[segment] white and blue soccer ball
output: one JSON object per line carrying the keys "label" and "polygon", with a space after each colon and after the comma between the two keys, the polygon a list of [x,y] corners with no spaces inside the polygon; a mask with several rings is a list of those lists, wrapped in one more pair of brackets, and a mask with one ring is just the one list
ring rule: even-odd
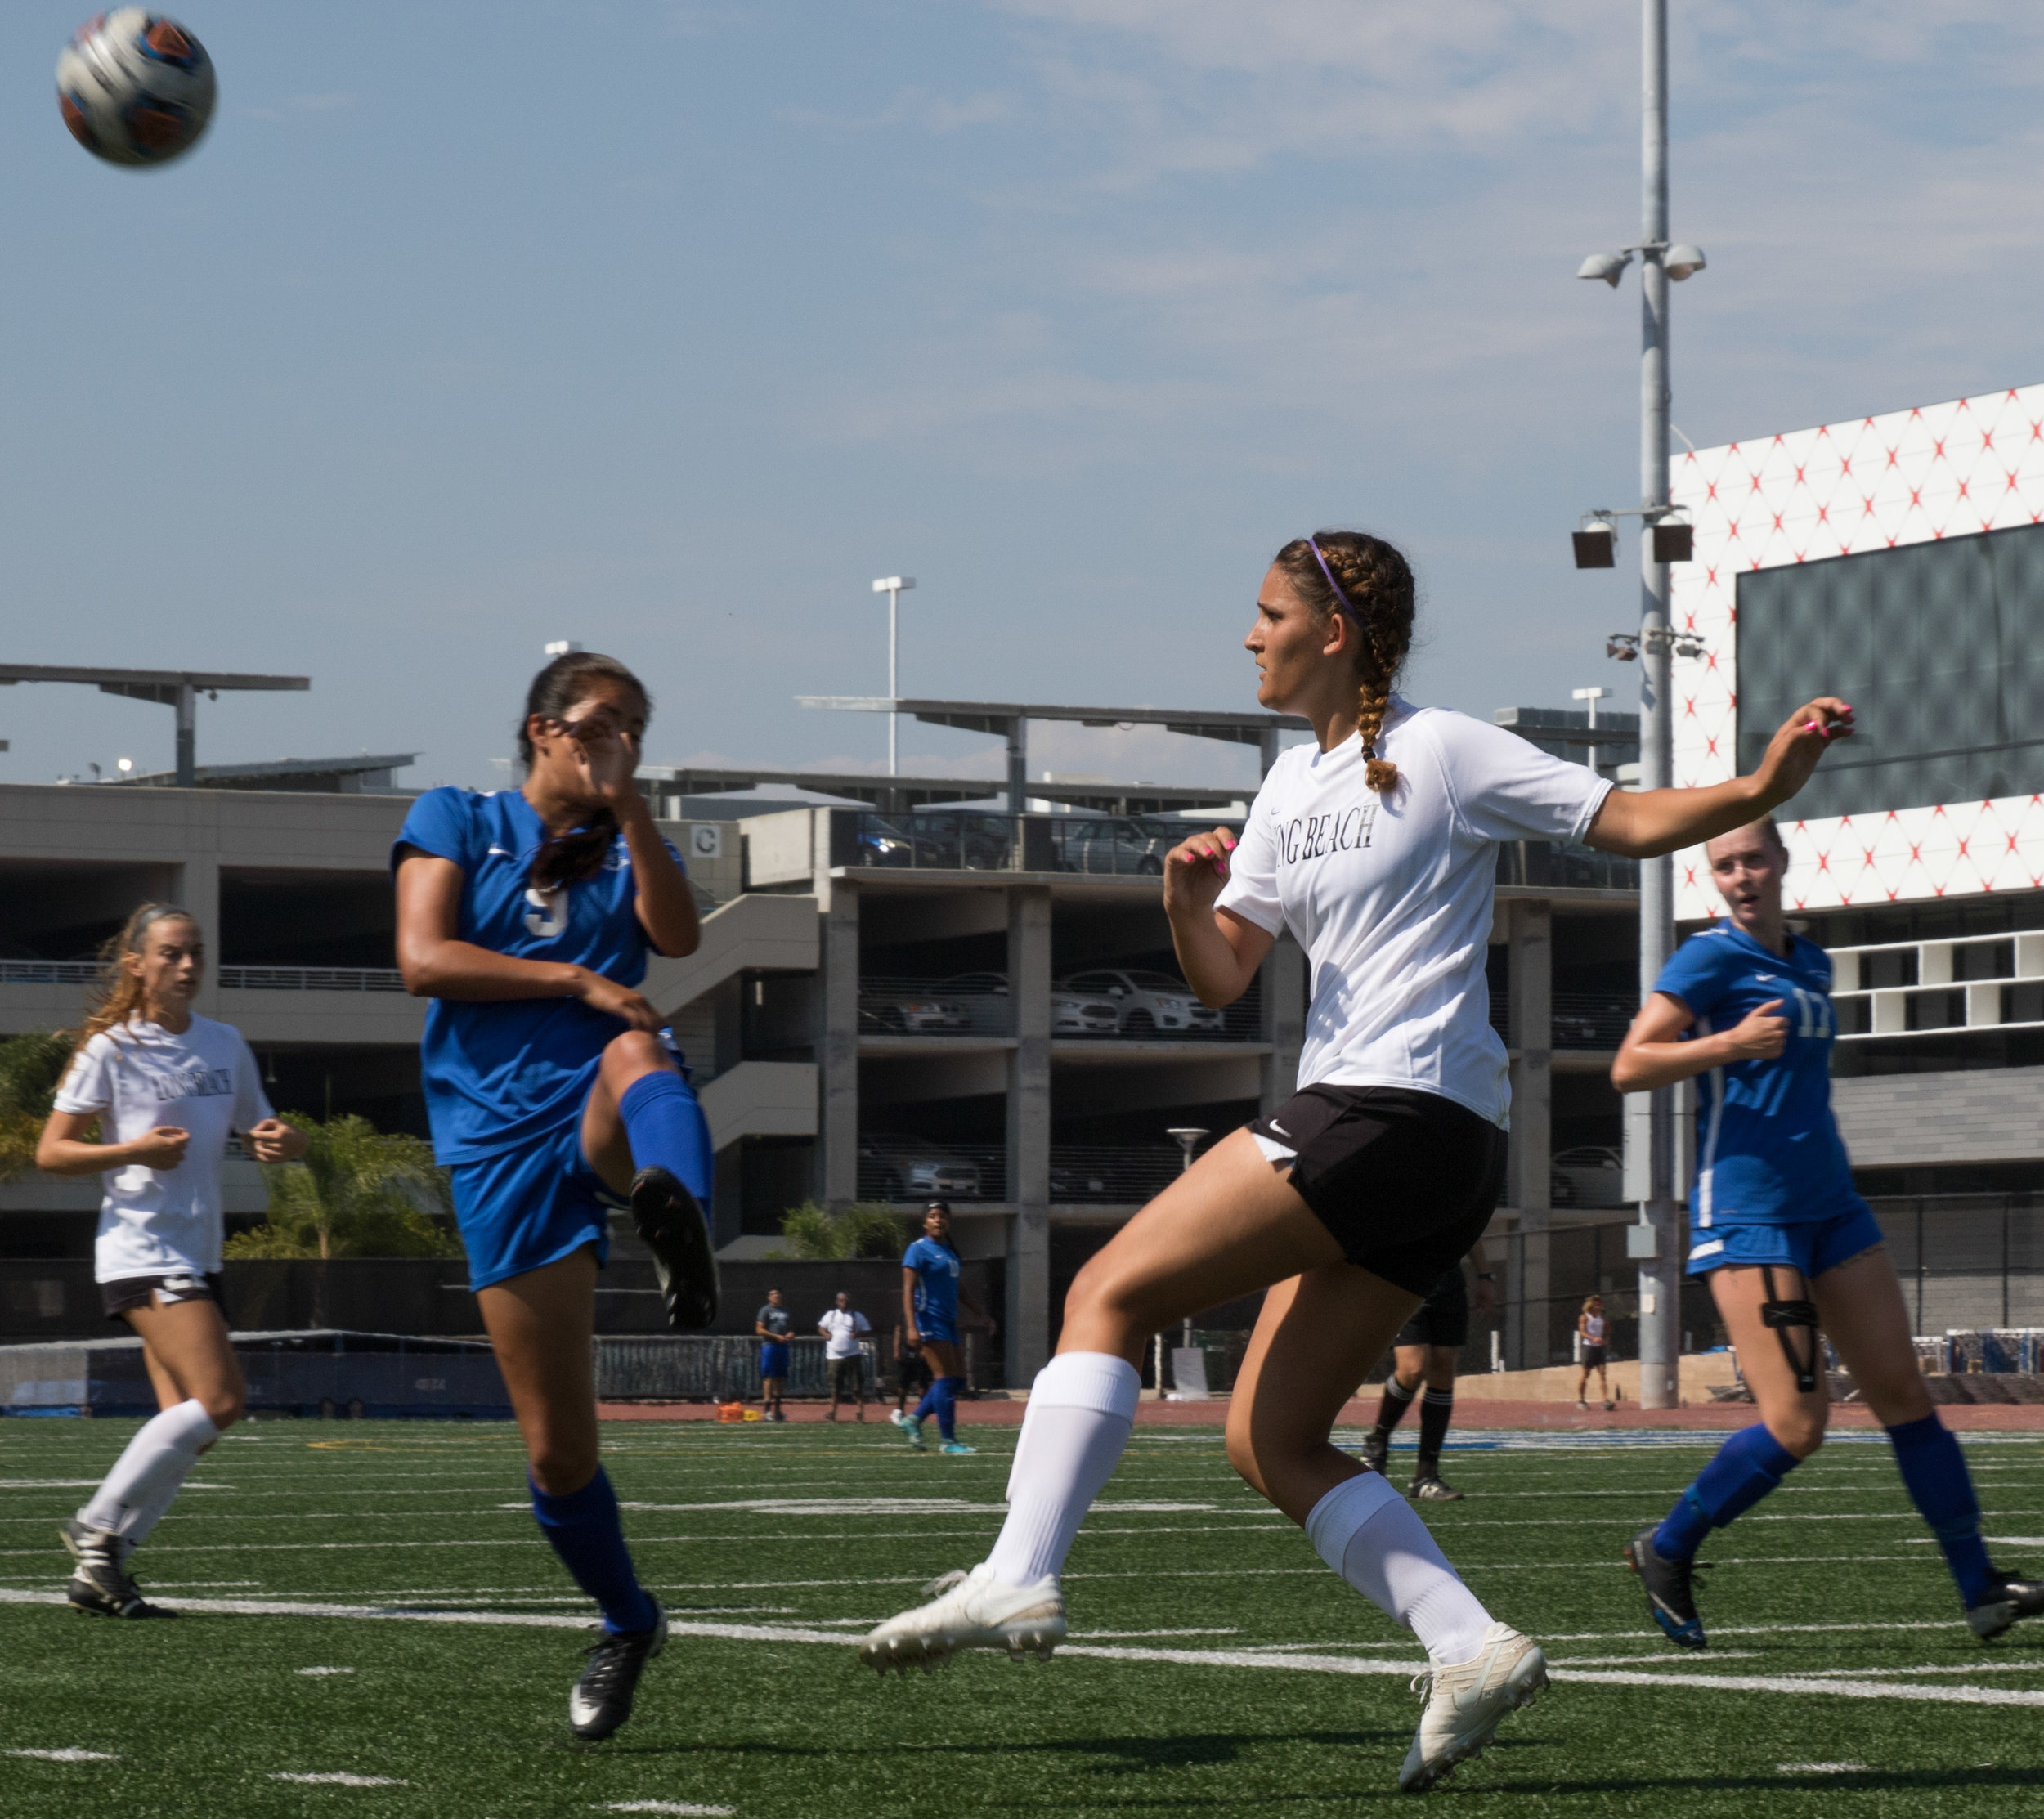
{"label": "white and blue soccer ball", "polygon": [[108,162],[132,166],[164,164],[187,152],[203,134],[216,101],[216,77],[211,58],[195,36],[175,20],[139,7],[122,7],[94,17],[78,29],[60,56],[56,67],[58,98],[65,124],[84,148]]}

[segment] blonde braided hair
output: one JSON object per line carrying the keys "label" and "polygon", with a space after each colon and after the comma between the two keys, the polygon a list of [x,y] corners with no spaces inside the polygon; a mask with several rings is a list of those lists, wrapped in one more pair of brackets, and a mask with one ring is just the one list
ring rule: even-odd
{"label": "blonde braided hair", "polygon": [[1376,755],[1395,680],[1410,648],[1417,591],[1410,566],[1396,548],[1365,532],[1324,531],[1284,545],[1275,559],[1307,607],[1322,620],[1338,610],[1357,628],[1358,724],[1369,788],[1383,794],[1394,787],[1400,774],[1395,764]]}

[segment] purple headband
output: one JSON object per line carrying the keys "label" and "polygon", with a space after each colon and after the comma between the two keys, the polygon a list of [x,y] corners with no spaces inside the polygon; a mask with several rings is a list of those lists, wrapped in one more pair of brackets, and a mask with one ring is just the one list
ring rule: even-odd
{"label": "purple headband", "polygon": [[1335,598],[1344,612],[1361,628],[1363,623],[1360,615],[1334,576],[1315,538],[1309,537],[1307,540]]}

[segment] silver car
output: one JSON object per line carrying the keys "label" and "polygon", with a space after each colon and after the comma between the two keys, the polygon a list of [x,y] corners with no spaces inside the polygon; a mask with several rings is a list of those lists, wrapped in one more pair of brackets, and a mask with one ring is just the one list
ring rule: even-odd
{"label": "silver car", "polygon": [[1061,983],[1061,988],[1104,996],[1116,1007],[1118,1034],[1138,1037],[1164,1033],[1183,1035],[1219,1035],[1223,1030],[1224,1012],[1200,1003],[1184,980],[1160,972],[1139,969],[1104,969],[1072,975]]}
{"label": "silver car", "polygon": [[858,1146],[859,1192],[891,1200],[939,1198],[977,1198],[982,1192],[982,1174],[977,1163],[947,1153],[942,1145],[912,1136],[896,1133],[875,1133],[862,1137]]}

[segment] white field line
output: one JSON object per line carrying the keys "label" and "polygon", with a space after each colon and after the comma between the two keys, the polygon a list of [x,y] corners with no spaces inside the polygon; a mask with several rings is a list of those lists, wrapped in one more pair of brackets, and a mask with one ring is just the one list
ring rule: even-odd
{"label": "white field line", "polygon": [[351,1666],[315,1665],[294,1670],[297,1675],[303,1677],[324,1677],[353,1675],[357,1670]]}
{"label": "white field line", "polygon": [[643,1800],[607,1803],[594,1806],[591,1810],[625,1812],[640,1812],[670,1815],[701,1816],[701,1819],[728,1819],[737,1813],[738,1808],[728,1805],[694,1803],[648,1799]]}
{"label": "white field line", "polygon": [[1783,1774],[1840,1774],[1867,1772],[1867,1765],[1858,1763],[1840,1762],[1813,1763],[1783,1763],[1777,1765],[1777,1772]]}
{"label": "white field line", "polygon": [[[1576,1668],[1557,1664],[1551,1672],[1556,1682],[1638,1687],[1674,1686],[1697,1690],[1778,1692],[1954,1704],[2044,1707],[2044,1691],[1859,1680],[1842,1673],[1824,1676],[1719,1674]],[[1134,1647],[1066,1642],[1061,1651],[1070,1655],[1118,1661],[1372,1676],[1409,1677],[1416,1670],[1414,1662],[1365,1660],[1343,1655],[1277,1653],[1253,1649],[1202,1650]],[[437,1623],[476,1626],[590,1629],[589,1620],[557,1615],[408,1611],[346,1604],[271,1600],[202,1599],[179,1601],[180,1609],[246,1615],[276,1615]],[[845,1634],[818,1628],[671,1621],[670,1633],[743,1642],[848,1646]],[[61,1606],[62,1596],[0,1589],[0,1602]]]}
{"label": "white field line", "polygon": [[267,1777],[272,1781],[305,1785],[330,1785],[359,1787],[410,1786],[410,1781],[397,1778],[377,1776],[362,1776],[347,1772],[273,1772]]}
{"label": "white field line", "polygon": [[75,1747],[57,1749],[15,1748],[0,1750],[0,1755],[13,1758],[35,1759],[61,1763],[109,1762],[120,1759],[118,1755]]}

